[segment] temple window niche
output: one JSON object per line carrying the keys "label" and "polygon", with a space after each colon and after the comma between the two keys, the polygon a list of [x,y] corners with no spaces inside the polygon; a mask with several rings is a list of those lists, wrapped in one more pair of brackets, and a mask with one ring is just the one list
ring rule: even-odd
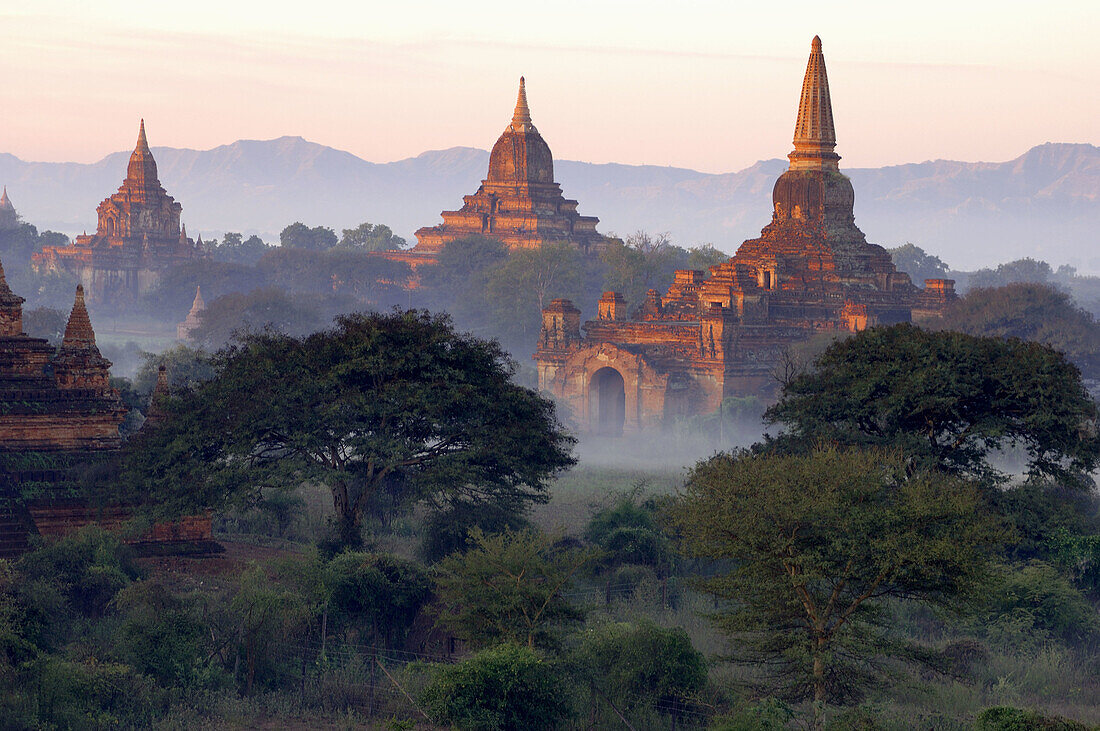
{"label": "temple window niche", "polygon": [[765,290],[773,290],[777,288],[777,277],[774,269],[764,269],[759,272],[758,279],[758,285]]}

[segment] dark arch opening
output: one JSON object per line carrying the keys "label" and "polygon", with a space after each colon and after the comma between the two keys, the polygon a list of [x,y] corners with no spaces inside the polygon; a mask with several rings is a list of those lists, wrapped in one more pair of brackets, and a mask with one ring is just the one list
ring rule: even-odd
{"label": "dark arch opening", "polygon": [[615,368],[605,367],[593,373],[590,384],[590,427],[596,434],[607,436],[622,436],[625,419],[625,384],[622,376]]}

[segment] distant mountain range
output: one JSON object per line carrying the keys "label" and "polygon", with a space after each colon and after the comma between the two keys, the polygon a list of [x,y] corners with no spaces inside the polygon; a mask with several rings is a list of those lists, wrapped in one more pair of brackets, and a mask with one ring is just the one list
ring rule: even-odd
{"label": "distant mountain range", "polygon": [[[1047,143],[1004,163],[973,163],[942,160],[877,168],[845,169],[856,187],[856,219],[870,241],[890,247],[912,241],[958,269],[972,269],[1031,255],[1057,265],[1069,262],[1085,272],[1100,273],[1100,148],[1092,145]],[[487,170],[488,152],[472,148],[452,148],[386,164],[371,163],[345,152],[290,136],[268,141],[240,141],[206,151],[153,147],[163,185],[182,204],[189,233],[208,236],[228,230],[259,234],[273,242],[281,228],[294,221],[342,229],[363,222],[384,223],[414,244],[413,230],[440,222],[440,211],[460,208],[463,194],[473,193]],[[567,197],[580,200],[580,213],[600,217],[600,232],[668,231],[681,246],[710,242],[731,254],[744,239],[754,237],[770,219],[770,194],[775,178],[785,169],[786,161],[773,158],[734,173],[708,174],[681,168],[555,161],[555,174]],[[39,227],[74,234],[95,226],[95,206],[122,183],[129,152],[118,152],[94,164],[27,162],[0,152],[0,179],[23,218]]]}

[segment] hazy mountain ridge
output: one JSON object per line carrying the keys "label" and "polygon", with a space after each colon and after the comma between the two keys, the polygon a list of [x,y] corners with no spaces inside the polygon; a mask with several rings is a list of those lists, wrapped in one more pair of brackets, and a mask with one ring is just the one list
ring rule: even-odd
{"label": "hazy mountain ridge", "polygon": [[[890,247],[911,240],[961,269],[1027,256],[1072,263],[1091,271],[1100,271],[1100,148],[1090,144],[1043,144],[1006,163],[937,160],[878,168],[844,169],[855,185],[857,221],[870,240]],[[475,191],[487,168],[488,152],[459,146],[389,163],[371,163],[352,154],[293,136],[264,141],[242,140],[205,151],[153,147],[163,184],[183,206],[190,233],[232,230],[260,233],[271,241],[285,225],[295,220],[342,229],[366,221],[386,223],[411,241],[414,229],[440,222],[439,211],[459,208],[463,195]],[[686,245],[710,242],[731,253],[746,238],[754,237],[770,219],[770,190],[787,161],[773,158],[733,173],[708,174],[682,168],[555,161],[555,172],[566,196],[580,201],[581,214],[600,216],[602,232],[670,231],[677,242]],[[75,233],[95,226],[95,206],[122,183],[129,152],[117,152],[93,164],[27,162],[0,152],[0,178],[24,218],[40,227]]]}

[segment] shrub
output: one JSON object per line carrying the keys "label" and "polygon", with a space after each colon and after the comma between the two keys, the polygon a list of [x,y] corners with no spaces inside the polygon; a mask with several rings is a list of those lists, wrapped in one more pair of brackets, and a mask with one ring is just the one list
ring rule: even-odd
{"label": "shrub", "polygon": [[432,592],[431,580],[416,564],[391,555],[347,552],[335,557],[329,564],[327,570],[333,610],[344,618],[366,625],[376,640],[393,643],[401,639],[423,606],[430,600]]}
{"label": "shrub", "polygon": [[421,697],[430,715],[438,722],[450,723],[463,731],[501,731],[555,728],[572,716],[564,674],[529,648],[508,644],[484,650],[468,660],[453,666],[438,665],[433,667],[431,680]]}
{"label": "shrub", "polygon": [[990,598],[989,634],[1014,642],[1018,641],[1021,635],[1033,638],[1053,637],[1072,642],[1088,639],[1100,632],[1100,621],[1091,605],[1055,568],[1041,561],[1032,561],[1025,564],[1004,568]]}
{"label": "shrub", "polygon": [[662,628],[647,620],[636,623],[613,623],[585,632],[573,657],[580,676],[595,692],[599,698],[629,701],[633,700],[639,705],[674,715],[683,710],[685,697],[702,689],[707,681],[707,667],[703,655],[694,648],[683,628]]}
{"label": "shrub", "polygon": [[1088,726],[1066,718],[1044,716],[1034,710],[1009,707],[992,707],[981,712],[974,727],[975,731],[1087,731]]}

